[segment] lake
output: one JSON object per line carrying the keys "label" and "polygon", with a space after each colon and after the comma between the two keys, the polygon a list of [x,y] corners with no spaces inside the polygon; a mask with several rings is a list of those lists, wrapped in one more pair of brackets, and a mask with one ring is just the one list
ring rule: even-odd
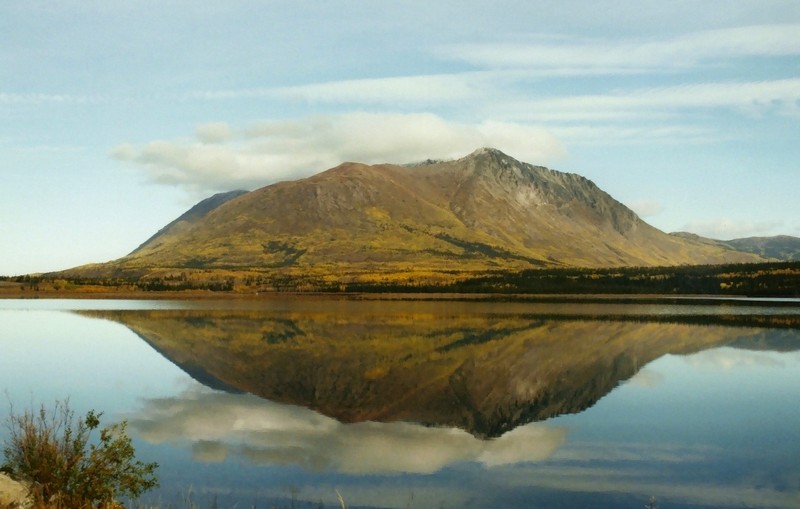
{"label": "lake", "polygon": [[104,424],[126,419],[140,460],[158,462],[161,487],[144,498],[165,507],[191,499],[201,507],[340,507],[338,493],[350,507],[445,508],[548,507],[643,508],[653,496],[660,508],[800,507],[800,301],[666,301],[662,303],[601,302],[571,303],[353,300],[310,296],[245,300],[148,301],[114,300],[0,300],[0,382],[7,395],[0,416],[5,420],[11,404],[17,409],[68,398],[75,411],[102,410]]}

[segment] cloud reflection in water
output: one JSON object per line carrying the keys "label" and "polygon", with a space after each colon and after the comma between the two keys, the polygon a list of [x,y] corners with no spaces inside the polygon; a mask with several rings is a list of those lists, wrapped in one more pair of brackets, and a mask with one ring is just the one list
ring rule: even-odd
{"label": "cloud reflection in water", "polygon": [[456,428],[430,428],[410,423],[382,423],[370,422],[344,424],[304,408],[271,402],[251,395],[229,394],[196,387],[175,397],[147,400],[139,415],[130,421],[132,428],[146,441],[156,443],[190,441],[195,460],[206,462],[221,462],[231,456],[238,456],[254,463],[290,464],[313,470],[353,474],[432,473],[452,464],[463,462],[478,462],[487,467],[546,460],[564,443],[567,430],[541,424],[522,426],[496,439],[484,441]]}
{"label": "cloud reflection in water", "polygon": [[785,366],[785,361],[783,361],[779,355],[773,352],[756,352],[731,348],[718,348],[703,351],[687,357],[685,359],[687,363],[695,367],[716,371],[728,371],[739,368],[751,367],[780,368]]}

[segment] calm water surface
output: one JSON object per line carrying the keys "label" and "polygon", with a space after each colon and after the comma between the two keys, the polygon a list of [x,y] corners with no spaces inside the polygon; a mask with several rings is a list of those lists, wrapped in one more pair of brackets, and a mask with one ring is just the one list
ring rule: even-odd
{"label": "calm water surface", "polygon": [[451,302],[382,302],[308,298],[258,301],[190,301],[0,300],[0,384],[16,409],[69,397],[75,411],[102,410],[107,423],[127,418],[140,459],[158,462],[162,487],[148,498],[166,505],[189,496],[205,508],[216,498],[219,507],[338,507],[337,490],[351,507],[642,507],[653,496],[661,507],[800,507],[800,302],[753,306],[746,302],[721,302],[717,305],[548,304]]}

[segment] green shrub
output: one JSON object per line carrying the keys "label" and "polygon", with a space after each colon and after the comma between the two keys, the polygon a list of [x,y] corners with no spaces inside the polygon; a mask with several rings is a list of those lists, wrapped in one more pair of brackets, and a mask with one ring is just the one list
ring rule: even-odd
{"label": "green shrub", "polygon": [[3,448],[5,460],[4,467],[20,480],[28,483],[35,506],[77,509],[103,509],[116,506],[115,497],[136,497],[159,484],[155,476],[156,463],[144,463],[135,459],[135,451],[126,432],[126,421],[99,429],[99,439],[92,441],[92,432],[99,428],[101,413],[90,411],[78,421],[67,402],[56,402],[51,412],[42,405],[38,411],[31,409],[17,415],[12,410],[6,422],[9,434]]}

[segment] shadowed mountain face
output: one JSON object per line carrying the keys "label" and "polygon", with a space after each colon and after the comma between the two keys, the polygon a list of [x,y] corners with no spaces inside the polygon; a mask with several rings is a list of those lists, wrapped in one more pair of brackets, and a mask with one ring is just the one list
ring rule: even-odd
{"label": "shadowed mountain face", "polygon": [[137,248],[130,254],[133,254],[151,244],[157,243],[162,236],[172,235],[189,228],[195,223],[201,220],[210,212],[227,202],[247,193],[247,191],[240,190],[223,193],[219,193],[203,200],[195,205],[186,212],[160,230]]}
{"label": "shadowed mountain face", "polygon": [[[312,304],[286,311],[197,311],[84,311],[80,314],[121,322],[200,382],[218,389],[247,392],[273,401],[303,406],[344,422],[379,421],[407,421],[442,426],[456,426],[480,437],[496,437],[522,424],[588,408],[651,361],[665,354],[685,354],[723,345],[763,349],[797,349],[797,322],[776,321],[785,329],[768,329],[728,325],[732,317],[670,319],[632,315],[593,314],[591,309],[577,317],[543,306],[534,314],[507,304],[460,304],[361,302],[341,301]],[[702,326],[688,321],[706,321]]]}
{"label": "shadowed mountain face", "polygon": [[551,266],[639,266],[761,261],[761,256],[663,233],[651,226],[584,177],[523,163],[493,149],[481,149],[460,160],[412,166],[345,164],[303,180],[278,183],[228,200],[218,200],[187,220],[176,220],[129,255],[113,262],[83,269],[94,274],[123,273],[145,274],[158,269],[226,269],[266,271],[275,274],[333,276],[342,279],[373,275],[424,276],[429,273],[472,273],[490,270],[515,270]]}

